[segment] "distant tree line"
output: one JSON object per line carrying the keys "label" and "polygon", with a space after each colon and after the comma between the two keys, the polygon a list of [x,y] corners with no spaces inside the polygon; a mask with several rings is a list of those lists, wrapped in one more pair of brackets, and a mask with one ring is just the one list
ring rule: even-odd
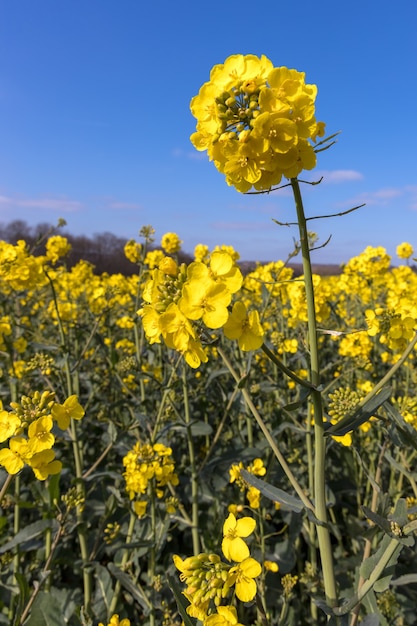
{"label": "distant tree line", "polygon": [[[100,274],[106,272],[110,274],[119,273],[127,276],[137,273],[137,267],[124,256],[124,249],[127,239],[108,232],[99,233],[89,237],[83,235],[77,236],[71,234],[62,229],[47,223],[40,223],[32,227],[22,220],[15,220],[7,224],[0,223],[0,239],[12,244],[16,244],[18,240],[24,240],[33,254],[38,255],[44,254],[45,250],[44,244],[49,236],[58,234],[67,238],[73,248],[66,258],[66,264],[70,268],[82,259],[92,263],[95,273]],[[191,256],[182,253],[180,260],[190,262]]]}

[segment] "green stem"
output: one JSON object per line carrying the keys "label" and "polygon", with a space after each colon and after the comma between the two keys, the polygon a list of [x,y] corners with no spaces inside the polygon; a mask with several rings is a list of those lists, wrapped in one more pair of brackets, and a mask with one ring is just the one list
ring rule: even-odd
{"label": "green stem", "polygon": [[156,516],[155,493],[156,485],[154,479],[148,490],[150,498],[151,535],[152,539],[152,544],[150,548],[148,564],[148,584],[150,585],[151,605],[151,610],[149,616],[149,620],[150,626],[156,626],[155,597],[155,587],[156,565],[156,545],[157,541],[156,532]]}
{"label": "green stem", "polygon": [[327,512],[325,492],[325,445],[323,415],[323,411],[321,393],[318,389],[320,384],[320,376],[314,290],[307,227],[298,179],[291,179],[291,184],[295,201],[300,238],[306,297],[308,320],[308,346],[310,355],[311,383],[316,387],[312,390],[311,397],[314,413],[314,498],[317,518],[321,523],[316,526],[326,598],[330,607],[337,605],[337,595],[330,535],[327,526]]}
{"label": "green stem", "polygon": [[188,449],[191,473],[191,497],[192,515],[191,513],[192,522],[191,533],[192,531],[193,553],[195,557],[200,551],[200,543],[198,523],[199,522],[198,479],[198,473],[191,424],[191,419],[189,407],[189,403],[187,381],[187,371],[185,362],[183,362],[182,379],[183,387],[184,409],[184,414],[187,432]]}
{"label": "green stem", "polygon": [[[85,498],[85,489],[83,477],[82,456],[81,445],[78,438],[75,422],[71,417],[70,431],[72,443],[75,467],[77,495],[82,503],[77,505],[76,510],[77,530],[83,567],[84,607],[88,615],[91,613],[92,585],[92,572],[89,566],[89,557],[87,541],[87,527],[83,517],[83,505]],[[67,393],[68,397],[72,395],[74,386],[76,386],[78,392],[78,374],[76,370],[75,375],[75,384],[73,384],[73,379],[70,364],[70,343],[67,339],[61,317],[59,311],[58,300],[53,281],[45,269],[45,273],[50,284],[57,320],[62,349],[65,356],[64,360],[64,364],[67,386]]]}
{"label": "green stem", "polygon": [[[135,524],[138,518],[136,514],[131,510],[128,529],[126,537],[126,543],[121,562],[119,567],[123,571],[128,561],[130,554],[129,545],[132,541],[134,529]],[[110,605],[108,610],[108,614],[107,619],[110,620],[112,616],[116,611],[120,593],[121,589],[121,584],[119,580],[117,580]]]}

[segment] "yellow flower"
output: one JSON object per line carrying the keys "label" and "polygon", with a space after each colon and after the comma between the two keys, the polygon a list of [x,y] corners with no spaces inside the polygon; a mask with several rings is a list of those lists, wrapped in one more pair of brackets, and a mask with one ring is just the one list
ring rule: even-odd
{"label": "yellow flower", "polygon": [[399,258],[402,259],[408,259],[412,256],[414,251],[412,245],[408,243],[404,242],[404,243],[398,245],[396,249],[396,253]]}
{"label": "yellow flower", "polygon": [[225,324],[228,318],[228,313],[227,306],[229,305],[231,298],[230,292],[224,284],[215,282],[210,279],[204,280],[192,280],[184,284],[181,298],[179,302],[179,307],[184,315],[191,320],[197,320],[202,319],[206,326],[211,329],[219,328]]}
{"label": "yellow flower", "polygon": [[9,442],[9,448],[4,448],[0,450],[0,465],[2,465],[9,474],[13,475],[18,473],[25,465],[25,460],[29,454],[28,449],[28,444],[26,438],[20,437],[13,437]]}
{"label": "yellow flower", "polygon": [[256,583],[254,579],[261,574],[262,568],[259,562],[251,557],[248,557],[230,569],[227,583],[231,586],[235,585],[236,596],[243,602],[250,602],[255,597],[257,589]]}
{"label": "yellow flower", "polygon": [[61,430],[65,430],[69,427],[71,419],[80,420],[85,415],[85,411],[79,403],[77,396],[74,394],[69,396],[62,405],[57,403],[54,404],[51,411],[53,419],[57,421],[58,426]]}
{"label": "yellow flower", "polygon": [[161,241],[161,246],[167,254],[172,254],[178,252],[181,248],[182,241],[180,240],[179,236],[175,233],[168,232],[163,235]]}
{"label": "yellow flower", "polygon": [[265,571],[266,570],[275,573],[279,571],[279,567],[277,563],[273,561],[265,560],[263,564],[264,564]]}
{"label": "yellow flower", "polygon": [[223,533],[224,537],[222,543],[222,550],[225,557],[230,561],[241,562],[249,557],[249,549],[242,537],[248,537],[254,530],[256,526],[256,521],[250,517],[244,517],[237,520],[233,513],[230,513],[223,525]]}
{"label": "yellow flower", "polygon": [[55,452],[49,448],[33,455],[27,462],[32,469],[37,479],[43,481],[50,475],[59,474],[62,468],[62,463],[55,459]]}
{"label": "yellow flower", "polygon": [[318,87],[305,83],[305,73],[283,67],[274,68],[272,62],[264,56],[259,58],[253,55],[232,55],[221,65],[217,65],[212,69],[209,82],[205,83],[191,102],[191,112],[197,120],[196,132],[191,135],[191,141],[197,150],[205,150],[219,171],[225,174],[227,184],[234,185],[237,190],[244,193],[253,187],[257,189],[267,189],[280,182],[282,176],[295,177],[304,169],[310,169],[315,166],[316,159],[312,143],[324,133],[324,124],[315,120],[315,100]]}
{"label": "yellow flower", "polygon": [[4,410],[0,410],[0,443],[4,442],[15,434],[21,424],[21,420],[17,415],[13,413],[9,413]]}
{"label": "yellow flower", "polygon": [[32,422],[28,428],[28,435],[29,439],[28,444],[28,448],[32,454],[40,453],[44,450],[50,449],[54,445],[55,437],[51,432],[53,425],[53,419],[49,416],[43,416]]}
{"label": "yellow flower", "polygon": [[49,238],[46,243],[46,256],[49,261],[54,264],[62,257],[66,255],[70,252],[72,247],[66,238],[58,235]]}
{"label": "yellow flower", "polygon": [[133,263],[137,263],[141,260],[142,256],[142,245],[134,240],[132,239],[125,243],[124,249],[124,253],[126,257],[129,261]]}
{"label": "yellow flower", "polygon": [[263,342],[264,332],[260,323],[258,312],[256,310],[247,312],[245,304],[241,302],[235,302],[231,313],[228,320],[223,328],[225,336],[230,339],[237,339],[240,349],[247,351],[256,350],[262,346]]}
{"label": "yellow flower", "polygon": [[[119,616],[118,614],[114,614],[110,619],[110,622],[106,625],[109,626],[130,626],[130,620],[126,618],[120,621]],[[105,626],[104,624],[100,622],[98,626]]]}
{"label": "yellow flower", "polygon": [[236,607],[231,606],[217,606],[217,614],[209,615],[203,622],[203,626],[244,626],[238,622]]}
{"label": "yellow flower", "polygon": [[146,500],[144,501],[136,501],[133,506],[134,510],[136,514],[139,518],[143,517],[146,513],[147,506],[148,502]]}

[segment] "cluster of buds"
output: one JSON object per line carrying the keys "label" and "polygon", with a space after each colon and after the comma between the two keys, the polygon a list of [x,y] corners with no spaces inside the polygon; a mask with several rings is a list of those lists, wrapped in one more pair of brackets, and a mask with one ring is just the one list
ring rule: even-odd
{"label": "cluster of buds", "polygon": [[194,557],[189,557],[183,560],[177,555],[173,557],[175,565],[180,572],[180,580],[186,584],[184,595],[190,602],[189,611],[190,616],[200,619],[204,619],[206,615],[211,601],[218,607],[221,603],[222,599],[226,597],[230,589],[230,584],[228,584],[229,574],[231,566],[221,561],[220,557],[215,554],[201,553]]}

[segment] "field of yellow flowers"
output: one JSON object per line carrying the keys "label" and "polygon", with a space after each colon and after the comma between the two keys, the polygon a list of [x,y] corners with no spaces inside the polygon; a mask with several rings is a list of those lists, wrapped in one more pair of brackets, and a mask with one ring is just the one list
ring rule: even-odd
{"label": "field of yellow flowers", "polygon": [[[0,243],[0,623],[16,626],[299,626],[318,623],[330,626],[411,626],[416,623],[417,563],[414,534],[417,529],[417,366],[417,275],[412,266],[414,250],[408,242],[397,247],[400,264],[395,268],[384,247],[370,247],[345,263],[339,276],[321,277],[312,273],[309,254],[317,239],[307,228],[298,174],[315,166],[318,152],[330,146],[334,138],[322,139],[326,126],[315,119],[316,86],[307,84],[303,73],[273,66],[266,57],[235,55],[215,67],[190,106],[198,124],[191,140],[240,193],[271,191],[284,180],[293,192],[299,236],[287,258],[262,265],[243,277],[237,251],[224,244],[212,250],[197,244],[192,262],[180,262],[181,239],[176,233],[165,233],[156,249],[152,226],[142,227],[139,241],[127,241],[124,254],[137,268],[136,275],[97,274],[86,260],[67,268],[68,239],[52,232],[32,250],[24,241]],[[295,276],[287,261],[302,255],[303,276]]]}
{"label": "field of yellow flowers", "polygon": [[[133,624],[181,624],[172,587],[191,602],[195,619],[217,605],[223,620],[206,623],[257,624],[257,605],[263,607],[269,623],[311,623],[311,598],[323,596],[307,505],[295,495],[248,406],[248,397],[306,495],[311,493],[309,395],[306,347],[306,306],[303,282],[281,261],[263,265],[243,278],[238,266],[238,253],[225,245],[212,251],[199,244],[189,267],[176,264],[180,238],[170,232],[162,238],[162,250],[147,251],[153,229],[143,228],[144,244],[128,241],[124,252],[138,267],[137,276],[95,275],[92,267],[82,261],[68,271],[61,257],[69,250],[66,239],[56,234],[47,240],[44,255],[33,256],[20,241],[16,246],[1,242],[1,392],[3,408],[0,414],[1,537],[0,624],[95,624],[117,615]],[[328,437],[326,480],[330,532],[334,550],[336,577],[343,597],[366,563],[388,535],[386,527],[399,502],[404,523],[413,519],[417,501],[415,474],[417,412],[415,351],[411,351],[391,380],[389,397],[358,426],[342,436]],[[369,248],[347,262],[339,276],[314,279],[326,422],[329,426],[347,418],[382,377],[395,367],[415,337],[417,276],[407,263],[390,269],[391,259],[383,248]],[[412,624],[415,613],[415,571],[417,559],[409,538],[402,539],[398,564],[385,577],[381,589],[368,592],[365,605],[377,608],[383,624]],[[209,304],[195,303],[206,281],[210,281]],[[411,245],[397,249],[403,257],[412,255]],[[154,318],[161,315],[166,319],[157,325]]]}

